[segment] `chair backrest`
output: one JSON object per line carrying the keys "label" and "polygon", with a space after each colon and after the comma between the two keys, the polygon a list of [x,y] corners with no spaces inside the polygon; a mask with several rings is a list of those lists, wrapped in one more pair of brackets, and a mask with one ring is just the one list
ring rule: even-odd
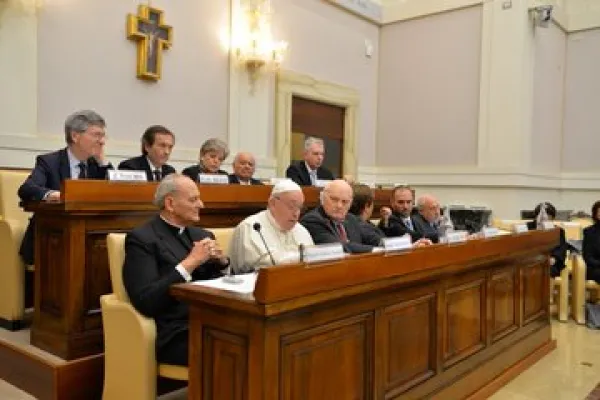
{"label": "chair backrest", "polygon": [[129,303],[130,301],[126,291],[124,287],[122,275],[123,266],[125,258],[125,240],[126,234],[122,233],[111,233],[107,235],[107,247],[108,253],[110,274],[113,291],[119,301],[120,300]]}
{"label": "chair backrest", "polygon": [[0,217],[19,221],[26,222],[30,215],[19,207],[20,200],[17,193],[19,188],[29,175],[29,172],[23,171],[0,171]]}
{"label": "chair backrest", "polygon": [[217,243],[219,244],[225,255],[230,255],[229,250],[231,238],[233,234],[234,228],[230,227],[231,228],[211,228],[210,230],[215,236]]}

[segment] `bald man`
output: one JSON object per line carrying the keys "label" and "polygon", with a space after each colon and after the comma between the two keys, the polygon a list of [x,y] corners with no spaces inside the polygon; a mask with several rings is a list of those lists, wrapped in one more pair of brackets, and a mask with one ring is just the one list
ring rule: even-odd
{"label": "bald man", "polygon": [[418,213],[412,217],[414,222],[415,229],[421,237],[426,238],[437,244],[440,240],[438,227],[440,218],[440,203],[433,195],[425,194],[418,198],[417,205]]}
{"label": "bald man", "polygon": [[233,163],[233,167],[234,173],[229,175],[229,184],[254,185],[259,185],[263,184],[258,180],[253,178],[255,172],[256,164],[254,156],[248,152],[240,152],[236,154]]}
{"label": "bald man", "polygon": [[346,181],[337,179],[330,182],[324,187],[320,197],[320,206],[309,212],[300,221],[310,233],[316,244],[333,243],[342,243],[345,252],[352,253],[364,253],[373,251],[373,248],[380,245],[382,236],[375,231],[366,229],[361,226],[360,219],[348,212],[352,204],[353,196],[353,189]]}

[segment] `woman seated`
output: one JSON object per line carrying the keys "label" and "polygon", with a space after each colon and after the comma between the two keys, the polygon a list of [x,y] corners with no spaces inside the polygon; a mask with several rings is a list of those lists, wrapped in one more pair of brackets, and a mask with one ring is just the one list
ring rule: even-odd
{"label": "woman seated", "polygon": [[583,240],[582,247],[583,257],[586,264],[586,279],[595,281],[600,284],[600,201],[596,201],[592,207],[592,214],[593,224],[583,230]]}
{"label": "woman seated", "polygon": [[[556,277],[560,276],[561,271],[565,268],[566,254],[568,247],[566,240],[565,232],[563,228],[559,227],[560,231],[559,244],[552,249],[550,259],[550,273],[551,277]],[[537,205],[534,210],[535,217],[533,221],[528,222],[527,226],[529,230],[533,230],[538,229],[538,222],[543,205],[545,206],[545,210],[549,221],[553,221],[556,217],[557,214],[556,209],[550,202],[545,202]]]}
{"label": "woman seated", "polygon": [[352,184],[353,194],[353,201],[348,213],[355,214],[360,220],[361,228],[369,230],[384,238],[385,236],[381,230],[370,222],[370,219],[374,209],[374,196],[370,186],[363,184]]}
{"label": "woman seated", "polygon": [[226,143],[219,139],[215,138],[211,138],[204,142],[200,149],[199,160],[198,164],[186,168],[181,172],[195,181],[198,181],[198,174],[222,174],[229,175],[226,171],[220,169],[222,162],[226,159],[229,154],[229,149]]}

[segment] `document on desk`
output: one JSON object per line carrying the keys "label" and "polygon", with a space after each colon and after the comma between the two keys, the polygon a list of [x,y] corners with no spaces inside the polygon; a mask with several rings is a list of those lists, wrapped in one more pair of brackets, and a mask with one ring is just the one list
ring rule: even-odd
{"label": "document on desk", "polygon": [[247,294],[249,293],[253,293],[256,282],[257,277],[257,273],[254,272],[252,273],[236,275],[234,276],[239,279],[239,283],[232,283],[228,280],[226,276],[215,279],[209,280],[194,281],[192,284],[207,287],[225,290],[237,293]]}

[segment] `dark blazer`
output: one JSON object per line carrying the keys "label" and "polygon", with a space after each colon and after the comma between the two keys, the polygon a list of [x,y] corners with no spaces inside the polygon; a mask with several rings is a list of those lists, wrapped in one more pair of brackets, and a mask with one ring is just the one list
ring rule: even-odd
{"label": "dark blazer", "polygon": [[585,228],[583,231],[583,236],[582,251],[584,260],[586,264],[587,275],[587,279],[592,279],[600,283],[600,223],[596,222],[595,224]]}
{"label": "dark blazer", "polygon": [[[158,350],[177,334],[188,329],[188,305],[177,300],[168,293],[171,285],[185,282],[184,278],[175,268],[189,253],[191,249],[191,242],[198,241],[208,237],[214,239],[214,235],[210,231],[190,226],[188,230],[191,241],[187,245],[178,237],[177,228],[171,226],[157,216],[145,224],[132,230],[127,236],[125,242],[125,260],[123,268],[123,283],[133,305],[140,313],[155,320],[157,328],[156,348]],[[221,276],[220,270],[225,267],[215,261],[208,261],[197,268],[192,274],[193,280],[202,280],[215,278]]]}
{"label": "dark blazer", "polygon": [[410,216],[412,224],[413,229],[409,229],[406,225],[403,217],[400,213],[393,212],[388,221],[387,227],[383,225],[383,218],[380,219],[378,227],[387,237],[392,237],[403,236],[408,233],[410,235],[413,242],[422,238],[423,237],[421,233],[417,232],[415,222],[412,215]]}
{"label": "dark blazer", "polygon": [[440,238],[438,230],[434,227],[420,214],[416,213],[417,214],[410,215],[417,234],[418,238],[426,238],[430,240],[434,243],[439,243]]}
{"label": "dark blazer", "polygon": [[[286,173],[287,178],[291,179],[299,185],[304,186],[308,186],[312,185],[309,174],[308,170],[304,161],[298,161],[300,162],[293,163],[287,168]],[[325,167],[322,166],[317,169],[317,178],[325,180],[331,180],[335,179],[332,173]]]}
{"label": "dark blazer", "polygon": [[[364,253],[372,251],[374,246],[379,246],[383,236],[370,229],[363,227],[359,218],[351,214],[347,214],[343,224],[348,240],[346,243],[342,243],[345,252],[352,253]],[[304,215],[300,222],[307,229],[311,235],[315,244],[334,243],[340,242],[340,238],[332,221],[325,213],[323,208],[319,206]]]}
{"label": "dark blazer", "polygon": [[[229,183],[232,184],[240,184],[240,181],[236,174],[229,174]],[[262,185],[263,183],[259,180],[254,178],[250,178],[250,184],[253,185]]]}
{"label": "dark blazer", "polygon": [[[36,201],[42,201],[47,192],[60,190],[61,182],[66,179],[71,179],[70,167],[66,148],[60,150],[42,155],[36,157],[36,162],[34,168],[28,177],[18,190],[18,195],[23,202]],[[21,245],[20,254],[26,264],[34,264],[34,225],[35,217],[32,217],[24,235]],[[112,165],[104,166],[99,166],[97,162],[93,157],[87,160],[88,169],[87,171],[88,179],[106,179],[108,169],[112,169]]]}
{"label": "dark blazer", "polygon": [[[119,164],[118,169],[129,170],[142,170],[146,172],[148,182],[154,181],[154,174],[147,159],[146,155],[142,155],[137,157],[131,158],[123,161]],[[175,173],[176,171],[173,167],[165,163],[161,168],[161,173],[163,178],[171,173]]]}
{"label": "dark blazer", "polygon": [[[198,175],[201,173],[209,173],[202,169],[201,169],[200,165],[196,164],[186,168],[182,171],[182,174],[187,176],[189,177],[196,182],[198,182]],[[220,174],[229,175],[226,171],[222,170],[219,169],[217,173],[215,174]]]}
{"label": "dark blazer", "polygon": [[[561,271],[565,268],[565,264],[567,256],[567,250],[570,248],[566,240],[566,235],[564,229],[561,227],[559,227],[559,241],[558,245],[553,248],[550,255],[555,259],[555,264],[551,266],[550,273],[551,277],[555,277],[559,276]],[[538,227],[536,221],[530,221],[526,224],[529,230],[534,230]]]}

